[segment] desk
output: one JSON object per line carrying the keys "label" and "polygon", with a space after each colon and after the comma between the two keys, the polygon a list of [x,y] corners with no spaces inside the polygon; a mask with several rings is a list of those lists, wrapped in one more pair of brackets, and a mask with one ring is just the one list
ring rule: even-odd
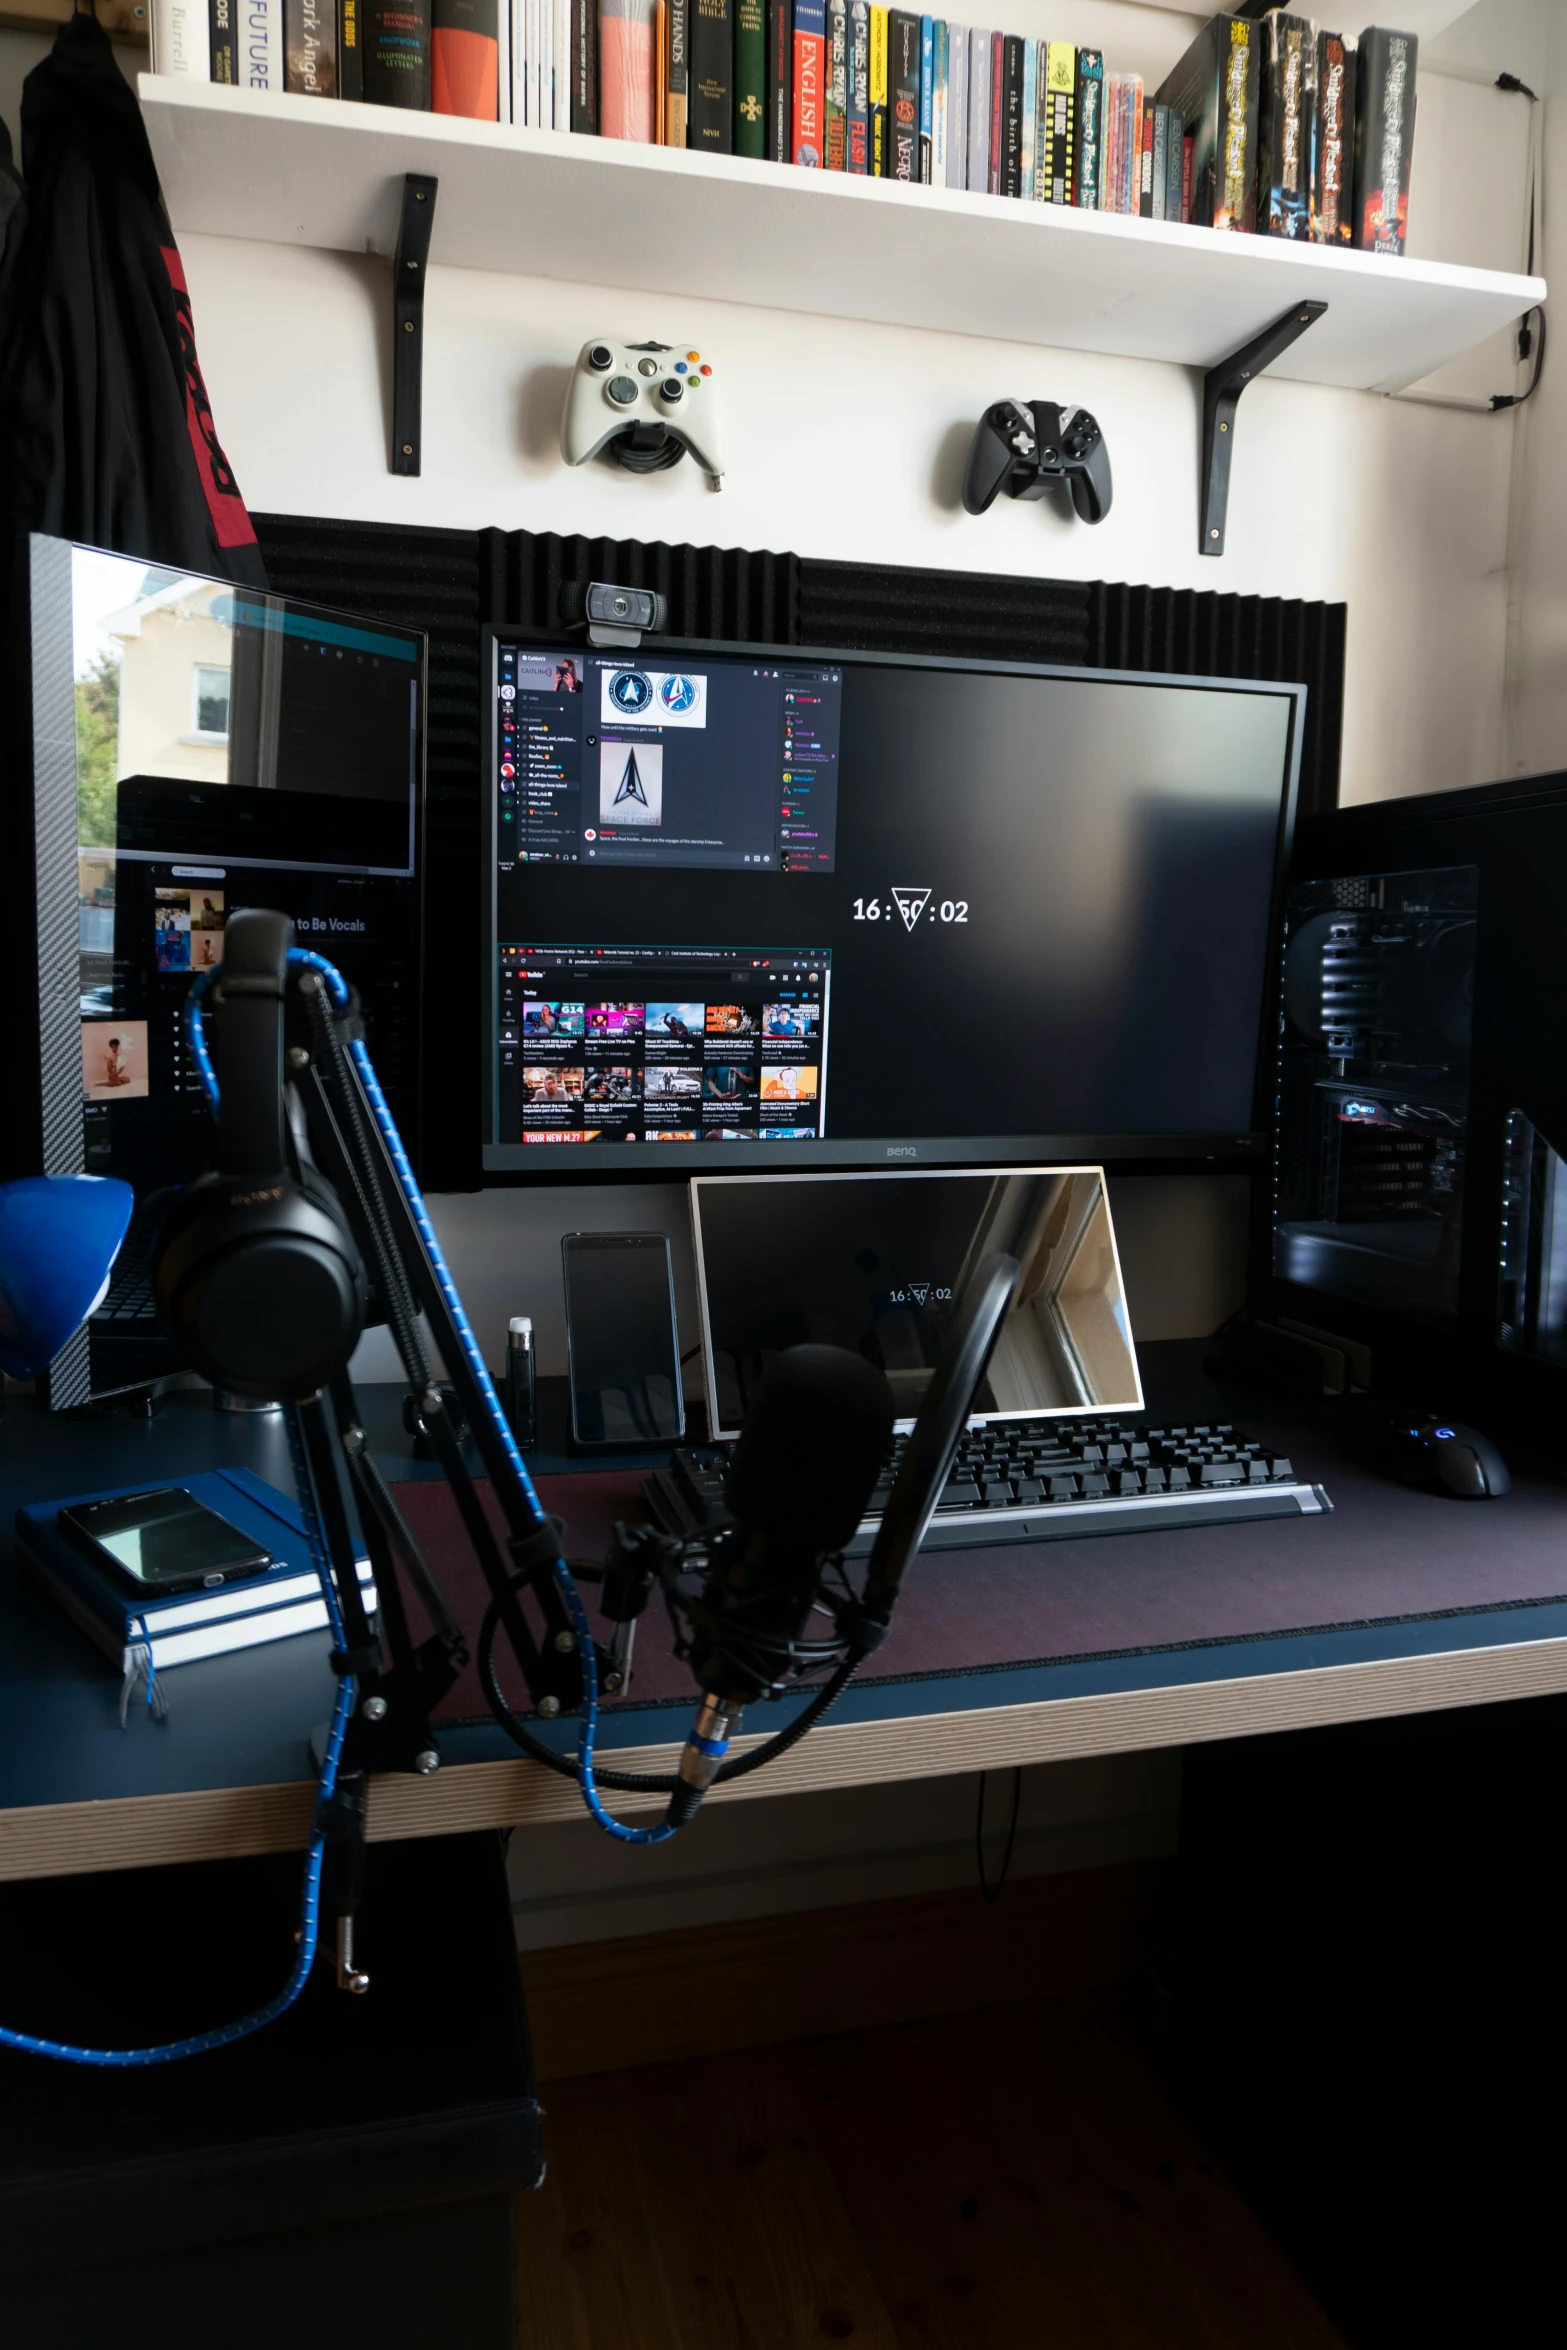
{"label": "desk", "polygon": [[[1172,1417],[1235,1418],[1287,1445],[1298,1469],[1323,1480],[1337,1506],[1331,1516],[943,1555],[915,1568],[882,1672],[853,1684],[829,1721],[767,1771],[721,1792],[720,1801],[1164,1746],[1567,1691],[1567,1494],[1523,1476],[1504,1502],[1468,1504],[1402,1489],[1354,1464],[1329,1418],[1293,1421],[1203,1380],[1200,1345],[1143,1350],[1153,1408]],[[27,1877],[302,1848],[314,1806],[306,1743],[330,1705],[324,1639],[298,1639],[170,1674],[171,1720],[118,1722],[118,1681],[19,1565],[9,1530],[17,1503],[240,1463],[287,1486],[286,1444],[277,1419],[219,1414],[196,1394],[170,1398],[152,1420],[56,1421],[13,1398],[0,1437],[0,1877]],[[380,1840],[578,1816],[576,1790],[522,1758],[491,1722],[443,1726],[444,1767],[432,1781],[389,1775],[372,1783],[368,1832]],[[690,1699],[642,1702],[606,1707],[601,1748],[653,1770],[673,1767]],[[948,1625],[1017,1600],[1020,1582],[1032,1588],[1025,1643],[949,1670],[931,1666]],[[541,1463],[570,1473],[574,1547],[590,1554],[629,1487],[584,1485],[580,1463]],[[364,1417],[389,1475],[419,1477],[399,1424],[400,1390],[367,1390]],[[790,1715],[785,1706],[752,1709],[747,1728],[761,1737]],[[562,1722],[550,1734],[569,1748],[575,1727]],[[901,1642],[918,1669],[897,1670]]]}

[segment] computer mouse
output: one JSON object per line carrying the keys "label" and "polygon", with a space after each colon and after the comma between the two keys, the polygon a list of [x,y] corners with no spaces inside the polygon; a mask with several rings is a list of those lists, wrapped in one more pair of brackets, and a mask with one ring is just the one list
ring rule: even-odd
{"label": "computer mouse", "polygon": [[1433,1414],[1417,1422],[1397,1423],[1391,1431],[1398,1472],[1406,1482],[1424,1484],[1463,1498],[1495,1498],[1510,1491],[1509,1473],[1494,1445],[1476,1430]]}

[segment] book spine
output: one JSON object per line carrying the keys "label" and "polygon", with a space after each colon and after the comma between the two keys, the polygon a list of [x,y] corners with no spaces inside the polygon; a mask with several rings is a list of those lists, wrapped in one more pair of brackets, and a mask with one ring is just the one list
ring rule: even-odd
{"label": "book spine", "polygon": [[890,170],[888,79],[889,57],[888,9],[874,4],[870,10],[870,37],[869,74],[867,91],[870,176],[885,178]]}
{"label": "book spine", "polygon": [[1076,52],[1076,92],[1075,151],[1071,203],[1094,210],[1103,204],[1104,122],[1104,73],[1102,52],[1080,47]]}
{"label": "book spine", "polygon": [[212,82],[232,86],[236,80],[237,50],[234,34],[233,0],[210,0],[208,15],[210,78]]}
{"label": "book spine", "polygon": [[[571,60],[571,129],[575,132],[592,135],[599,130],[598,70],[598,16],[596,0],[573,0]],[[519,61],[513,51],[513,87],[517,87]],[[514,101],[513,120],[520,119]]]}
{"label": "book spine", "polygon": [[521,17],[523,32],[524,121],[531,127],[541,127],[540,63],[542,54],[542,39],[540,14],[541,0],[522,0]]}
{"label": "book spine", "polygon": [[846,109],[846,171],[865,177],[869,171],[869,85],[870,9],[867,0],[850,0],[848,12],[847,102]]}
{"label": "book spine", "polygon": [[1182,172],[1180,217],[1183,223],[1190,224],[1193,217],[1193,181],[1195,140],[1192,132],[1184,131],[1182,142]]}
{"label": "book spine", "polygon": [[766,65],[767,33],[765,0],[736,0],[734,81],[735,89],[733,151],[752,159],[762,159],[766,151]]}
{"label": "book spine", "polygon": [[824,169],[842,172],[846,166],[846,141],[848,86],[848,21],[846,0],[826,0],[826,72]]}
{"label": "book spine", "polygon": [[1354,56],[1342,35],[1323,31],[1316,36],[1315,97],[1312,119],[1310,180],[1310,236],[1313,242],[1332,244],[1349,241],[1353,226],[1352,182],[1354,105],[1353,94]]}
{"label": "book spine", "polygon": [[1020,122],[1021,151],[1019,193],[1021,200],[1032,201],[1035,193],[1038,120],[1038,89],[1039,43],[1025,37]]}
{"label": "book spine", "polygon": [[995,32],[990,35],[990,57],[989,154],[987,168],[987,193],[998,194],[1002,191],[1005,108],[1005,34]]}
{"label": "book spine", "polygon": [[663,126],[663,144],[683,148],[688,145],[689,128],[691,0],[666,0]]}
{"label": "book spine", "polygon": [[213,78],[209,0],[153,0],[151,27],[151,63],[154,74],[209,82]]}
{"label": "book spine", "polygon": [[964,26],[948,24],[947,145],[947,187],[963,190],[966,185],[968,31]]}
{"label": "book spine", "polygon": [[1153,159],[1155,124],[1155,106],[1152,98],[1140,96],[1138,107],[1138,155],[1135,210],[1140,218],[1153,218]]}
{"label": "book spine", "polygon": [[1214,227],[1230,231],[1249,232],[1256,228],[1256,140],[1260,45],[1257,25],[1235,17],[1218,20],[1226,29],[1227,37],[1221,105],[1221,149],[1216,177]]}
{"label": "book spine", "polygon": [[920,17],[904,11],[888,10],[889,177],[907,184],[916,184],[919,178]]}
{"label": "book spine", "polygon": [[1182,219],[1182,161],[1184,141],[1184,124],[1181,115],[1172,108],[1167,108],[1167,155],[1164,218],[1176,223]]}
{"label": "book spine", "polygon": [[918,178],[921,184],[930,184],[933,176],[934,41],[934,21],[928,14],[920,17],[920,88],[919,111]]}
{"label": "book spine", "polygon": [[1063,205],[1077,203],[1078,123],[1078,52],[1071,43],[1053,42],[1046,44],[1040,101],[1041,143],[1036,165],[1036,192],[1040,200]]}
{"label": "book spine", "polygon": [[792,0],[768,0],[766,71],[766,157],[773,162],[786,165],[792,160],[793,15]]}
{"label": "book spine", "polygon": [[1360,35],[1357,59],[1354,243],[1361,250],[1388,256],[1401,256],[1405,250],[1409,183],[1415,119],[1417,47],[1416,36],[1373,26]]}
{"label": "book spine", "polygon": [[[645,144],[654,143],[655,70],[653,0],[599,0],[600,131],[602,135]],[[536,105],[536,68],[529,62],[529,106]]]}
{"label": "book spine", "polygon": [[823,163],[825,42],[825,11],[821,0],[795,0],[794,13],[792,150],[795,164],[809,168],[820,168]]}
{"label": "book spine", "polygon": [[552,0],[553,12],[552,35],[553,128],[569,132],[571,125],[571,45],[573,0]]}
{"label": "book spine", "polygon": [[[496,32],[496,0],[432,0],[431,59],[431,103],[433,112],[491,121],[498,120],[499,47]],[[302,6],[311,6],[314,0],[299,0]]]}
{"label": "book spine", "polygon": [[418,111],[431,110],[430,25],[429,0],[368,0],[365,17],[364,94],[367,102]]}
{"label": "book spine", "polygon": [[1153,111],[1153,126],[1150,157],[1151,185],[1150,218],[1164,220],[1168,165],[1169,108],[1155,104]]}
{"label": "book spine", "polygon": [[[668,145],[668,106],[672,0],[653,0],[654,74],[653,143]],[[552,119],[546,101],[546,120]],[[552,0],[543,0],[546,7],[552,6]]]}
{"label": "book spine", "polygon": [[969,35],[968,84],[968,123],[966,161],[966,186],[969,192],[985,192],[988,184],[990,72],[990,34],[974,28]]}
{"label": "book spine", "polygon": [[948,49],[949,29],[946,20],[935,20],[933,24],[932,47],[931,148],[931,182],[946,186],[948,151]]}
{"label": "book spine", "polygon": [[1309,20],[1278,10],[1264,19],[1261,28],[1257,157],[1257,228],[1261,233],[1293,239],[1307,239],[1310,228],[1310,138],[1314,113],[1315,29]]}
{"label": "book spine", "polygon": [[[364,93],[361,0],[338,0],[338,69],[340,98],[349,101],[362,101]],[[223,1],[214,0],[214,13]]]}
{"label": "book spine", "polygon": [[1003,107],[1000,194],[1016,199],[1021,191],[1021,117],[1023,66],[1023,42],[1020,36],[1007,35],[1004,42],[1003,65]]}
{"label": "book spine", "polygon": [[690,149],[723,154],[732,151],[734,104],[732,78],[735,50],[735,25],[733,0],[691,0],[687,140]]}
{"label": "book spine", "polygon": [[[238,74],[240,85],[253,89],[282,90],[284,58],[282,0],[241,0],[238,21]],[[365,20],[361,1],[361,43]]]}

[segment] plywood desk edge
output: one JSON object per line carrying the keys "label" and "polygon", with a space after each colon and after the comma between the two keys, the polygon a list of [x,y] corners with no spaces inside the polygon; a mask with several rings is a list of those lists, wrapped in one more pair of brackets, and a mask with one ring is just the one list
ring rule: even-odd
{"label": "plywood desk edge", "polygon": [[[1566,1636],[1066,1697],[824,1725],[767,1770],[709,1798],[722,1802],[1173,1746],[1567,1692]],[[0,1809],[0,1881],[302,1849],[308,1838],[315,1787],[297,1782]],[[580,1797],[567,1781],[521,1757],[447,1766],[433,1779],[385,1775],[371,1783],[371,1840],[474,1831],[580,1817]],[[680,1751],[675,1743],[614,1755],[634,1768],[668,1772]],[[612,1798],[626,1815],[659,1807],[663,1799]]]}

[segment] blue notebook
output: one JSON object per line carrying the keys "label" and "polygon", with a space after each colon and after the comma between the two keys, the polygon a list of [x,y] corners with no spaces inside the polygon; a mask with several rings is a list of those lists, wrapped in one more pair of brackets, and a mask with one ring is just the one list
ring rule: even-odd
{"label": "blue notebook", "polygon": [[[114,1664],[124,1677],[123,1699],[144,1679],[151,1696],[157,1674],[170,1667],[325,1628],[327,1617],[300,1510],[294,1498],[241,1468],[168,1479],[270,1551],[275,1563],[262,1574],[209,1591],[187,1592],[152,1601],[119,1585],[57,1522],[61,1509],[145,1492],[144,1484],[120,1487],[22,1507],[14,1524],[24,1561],[51,1595]],[[376,1605],[368,1560],[359,1559],[359,1578],[368,1609]]]}

